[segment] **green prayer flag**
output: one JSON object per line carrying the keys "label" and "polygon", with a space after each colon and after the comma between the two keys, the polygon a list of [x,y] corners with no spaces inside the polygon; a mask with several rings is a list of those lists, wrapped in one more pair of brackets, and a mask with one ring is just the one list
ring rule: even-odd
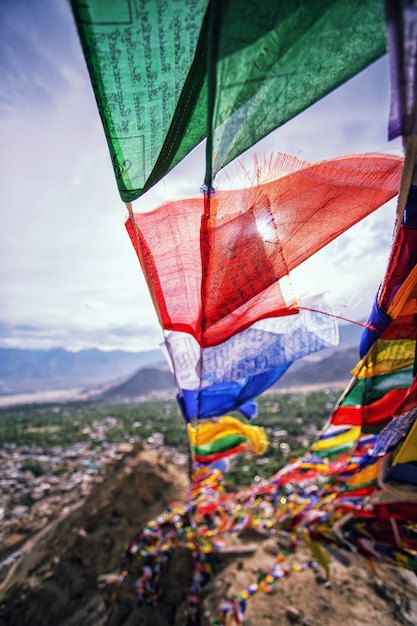
{"label": "green prayer flag", "polygon": [[247,441],[247,437],[245,435],[237,434],[230,434],[205,444],[199,445],[194,445],[193,450],[194,454],[201,456],[205,456],[218,453],[227,451],[232,449]]}
{"label": "green prayer flag", "polygon": [[401,369],[367,378],[355,379],[355,383],[341,401],[339,405],[343,407],[352,406],[365,406],[377,401],[382,398],[391,391],[398,389],[407,389],[411,384],[413,380],[413,367],[409,366]]}
{"label": "green prayer flag", "polygon": [[200,175],[208,186],[217,172],[248,148],[374,61],[386,51],[383,0],[283,0],[269,3],[262,0],[148,0],[139,4],[128,0],[71,0],[72,7],[108,144],[120,195],[125,202],[138,197],[159,181],[199,143],[207,137],[206,172]]}
{"label": "green prayer flag", "polygon": [[196,50],[208,0],[147,0],[141,3],[128,0],[70,0],[109,149],[115,175],[121,198],[127,202],[138,197],[155,182],[164,176],[170,168],[178,162],[178,142],[183,143],[182,152],[183,157],[204,138],[206,123],[204,112],[196,128],[184,138],[184,128],[201,91],[200,72],[204,74],[205,62],[198,59],[205,53]]}

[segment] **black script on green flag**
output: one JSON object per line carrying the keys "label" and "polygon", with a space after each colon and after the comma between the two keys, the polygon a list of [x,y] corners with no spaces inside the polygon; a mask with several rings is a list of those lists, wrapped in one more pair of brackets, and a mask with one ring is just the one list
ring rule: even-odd
{"label": "black script on green flag", "polygon": [[204,180],[208,186],[219,170],[266,135],[299,113],[370,64],[386,51],[383,0],[283,0],[271,3],[260,0],[70,0],[108,144],[120,195],[125,202],[138,197],[159,181],[199,143],[207,137],[206,173],[202,172],[196,186]]}

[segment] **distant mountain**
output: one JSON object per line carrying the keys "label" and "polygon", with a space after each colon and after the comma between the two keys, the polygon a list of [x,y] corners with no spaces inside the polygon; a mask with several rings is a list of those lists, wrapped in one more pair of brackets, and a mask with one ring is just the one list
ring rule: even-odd
{"label": "distant mountain", "polygon": [[134,398],[148,395],[153,392],[168,391],[174,395],[176,388],[174,376],[169,370],[165,370],[148,368],[143,368],[138,371],[131,377],[123,383],[119,385],[113,386],[103,393],[101,397],[108,399],[119,399]]}
{"label": "distant mountain", "polygon": [[[88,350],[73,352],[60,348],[48,350],[31,350],[8,348],[0,348],[0,394],[19,394],[92,387],[107,385],[109,397],[131,397],[142,396],[148,392],[175,389],[174,379],[160,350],[155,350],[140,352]],[[326,382],[349,379],[350,371],[359,359],[357,347],[363,327],[356,324],[341,324],[339,328],[340,342],[338,346],[328,349],[295,362],[276,386],[288,386]]]}
{"label": "distant mountain", "polygon": [[337,347],[338,349],[352,347],[358,347],[362,333],[364,329],[362,323],[350,323],[339,323],[339,344]]}
{"label": "distant mountain", "polygon": [[292,365],[282,378],[275,384],[274,389],[283,388],[287,388],[308,386],[322,384],[324,387],[326,384],[341,383],[341,388],[352,378],[351,371],[359,360],[357,348],[349,348],[345,350],[335,351],[331,354],[319,360],[311,361],[304,360]]}
{"label": "distant mountain", "polygon": [[157,366],[164,367],[165,361],[160,350],[140,352],[114,351],[103,351],[96,349],[85,350],[78,352],[71,352],[61,348],[46,350],[31,350],[8,348],[0,348],[0,392],[4,394],[26,393],[59,389],[68,389],[123,381],[140,367],[149,366]]}
{"label": "distant mountain", "polygon": [[273,389],[298,388],[305,386],[339,383],[343,386],[351,379],[351,371],[360,359],[358,347],[363,328],[360,324],[339,324],[339,344],[308,356],[295,362],[276,384]]}
{"label": "distant mountain", "polygon": [[[351,377],[351,371],[358,361],[357,348],[342,349],[333,352],[325,351],[316,355],[314,360],[303,359],[293,364],[286,374],[280,379],[272,389],[279,391],[289,388],[300,388],[313,385],[327,385],[340,382],[340,388],[344,387]],[[98,397],[115,400],[132,399],[163,391],[174,394],[176,390],[174,377],[170,371],[150,368],[143,368],[134,373],[131,377],[121,384],[110,387]]]}

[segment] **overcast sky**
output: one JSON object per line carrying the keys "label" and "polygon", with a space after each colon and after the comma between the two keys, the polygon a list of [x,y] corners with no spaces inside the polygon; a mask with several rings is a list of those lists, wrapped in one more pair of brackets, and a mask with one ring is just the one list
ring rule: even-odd
{"label": "overcast sky", "polygon": [[[162,334],[136,257],[124,226],[126,211],[118,193],[100,120],[67,0],[0,0],[0,184],[2,225],[0,231],[0,347],[47,348],[61,346],[73,350],[94,347],[105,349],[144,350],[158,347]],[[262,154],[274,150],[293,154],[310,162],[345,154],[378,151],[403,155],[399,142],[387,142],[388,92],[387,62],[384,58],[268,137],[255,149]],[[367,317],[377,287],[384,274],[390,246],[395,209],[394,200],[330,246],[294,277],[296,293],[327,290],[336,312],[350,319]],[[203,149],[197,149],[190,162],[181,164],[165,180],[133,205],[136,210],[153,207],[168,199],[197,194],[204,175]],[[236,172],[233,165],[230,169],[232,178]]]}

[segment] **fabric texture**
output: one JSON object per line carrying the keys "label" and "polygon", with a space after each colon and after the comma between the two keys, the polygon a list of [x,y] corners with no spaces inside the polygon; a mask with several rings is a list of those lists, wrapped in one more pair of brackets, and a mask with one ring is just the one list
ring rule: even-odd
{"label": "fabric texture", "polygon": [[[237,381],[212,385],[199,389],[190,390],[181,388],[177,398],[183,417],[188,421],[222,415],[227,412],[237,410],[247,417],[248,403],[275,384],[287,370],[290,365],[286,365]],[[248,405],[252,408],[252,404]]]}
{"label": "fabric texture", "polygon": [[394,196],[398,191],[401,173],[402,159],[394,156],[370,154],[343,157],[313,164],[280,154],[276,158],[266,180],[252,187],[238,190],[220,191],[210,198],[193,198],[169,202],[148,213],[135,213],[133,222],[129,219],[126,226],[137,253],[163,329],[191,333],[202,347],[217,345],[263,318],[296,313],[296,298],[287,282],[289,272],[346,230]]}
{"label": "fabric texture", "polygon": [[[311,0],[302,3],[285,0],[278,3],[266,3],[262,0],[183,0],[172,2],[149,0],[138,7],[128,0],[70,0],[108,145],[119,192],[123,201],[133,201],[160,180],[198,144],[207,137],[206,182],[211,180],[213,174],[263,137],[373,62],[386,51],[383,0]],[[203,172],[196,185],[203,183]]]}
{"label": "fabric texture", "polygon": [[236,418],[231,416],[222,416],[214,421],[208,420],[200,422],[195,426],[188,424],[188,433],[193,452],[199,463],[209,463],[244,450],[250,450],[259,455],[264,453],[268,444],[266,434],[264,428],[249,424],[245,424]]}
{"label": "fabric texture", "polygon": [[329,311],[322,297],[308,303],[312,310],[300,310],[298,314],[262,320],[217,346],[202,348],[189,333],[170,332],[166,337],[165,343],[170,363],[174,372],[178,387],[184,389],[197,389],[214,384],[236,381],[280,367],[291,365],[294,361],[326,348],[337,345],[339,337],[336,319],[325,312]]}

